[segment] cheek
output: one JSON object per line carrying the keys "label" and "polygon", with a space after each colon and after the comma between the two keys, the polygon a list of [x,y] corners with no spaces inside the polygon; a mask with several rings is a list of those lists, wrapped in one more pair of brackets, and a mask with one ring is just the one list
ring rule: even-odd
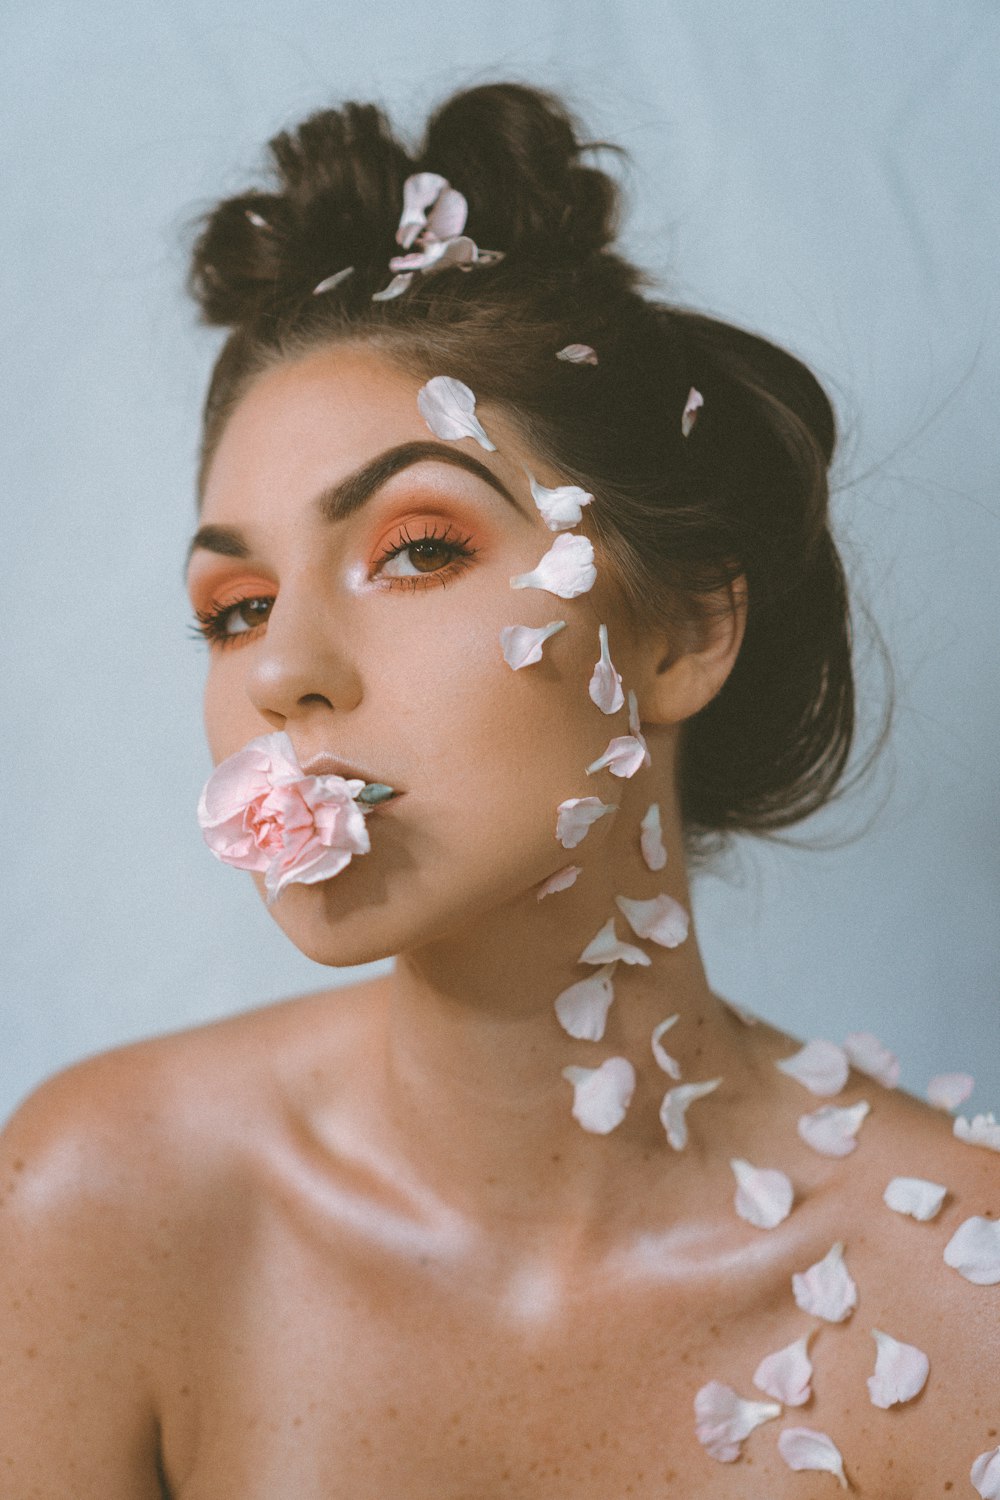
{"label": "cheek", "polygon": [[270,732],[271,727],[257,714],[249,700],[238,673],[227,669],[230,664],[225,662],[212,663],[208,671],[203,694],[203,715],[207,742],[214,764],[218,764],[260,734]]}

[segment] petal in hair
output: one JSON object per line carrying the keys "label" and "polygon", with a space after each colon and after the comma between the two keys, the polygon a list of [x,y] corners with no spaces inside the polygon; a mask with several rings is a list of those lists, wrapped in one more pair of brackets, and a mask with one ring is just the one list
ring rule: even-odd
{"label": "petal in hair", "polygon": [[757,1168],[741,1158],[734,1158],[729,1162],[737,1181],[734,1203],[737,1214],[747,1222],[760,1229],[772,1229],[787,1218],[793,1205],[794,1191],[791,1181],[784,1173],[776,1169]]}
{"label": "petal in hair", "polygon": [[556,872],[541,884],[537,892],[537,900],[541,900],[548,895],[562,891],[572,886],[581,872],[581,867],[572,864],[564,867]]}
{"label": "petal in hair", "polygon": [[343,282],[354,273],[354,266],[348,266],[325,278],[313,288],[313,295],[318,295],[334,288]]}
{"label": "petal in hair", "polygon": [[582,963],[603,964],[619,960],[628,964],[646,966],[651,964],[651,957],[636,946],[618,940],[615,931],[615,918],[611,917],[586,947],[578,961]]}
{"label": "petal in hair", "polygon": [[602,623],[599,627],[600,657],[594,668],[588,689],[590,698],[605,714],[611,714],[619,711],[625,703],[621,676],[614,667],[610,657],[607,626]]}
{"label": "petal in hair", "polygon": [[682,905],[666,893],[662,893],[649,900],[638,900],[615,896],[615,902],[626,918],[635,935],[668,948],[674,948],[684,941],[688,934],[689,926],[689,914]]}
{"label": "petal in hair", "polygon": [[857,1305],[857,1288],[846,1267],[843,1257],[843,1242],[836,1242],[824,1258],[802,1273],[793,1273],[792,1284],[795,1301],[803,1312],[836,1324],[846,1320]]}
{"label": "petal in hair", "polygon": [[933,1106],[949,1112],[957,1108],[969,1098],[975,1087],[975,1081],[972,1076],[960,1071],[936,1075],[930,1080],[927,1090],[927,1099]]}
{"label": "petal in hair", "polygon": [[600,968],[597,973],[575,983],[562,992],[553,1003],[562,1028],[575,1039],[600,1041],[604,1034],[607,1013],[614,998],[612,979],[616,966],[614,961]]}
{"label": "petal in hair", "polygon": [[617,811],[616,805],[603,803],[597,797],[568,798],[557,807],[556,838],[567,849],[574,848],[580,844],[595,821],[605,815]]}
{"label": "petal in hair", "polygon": [[688,437],[696,422],[699,410],[704,404],[704,399],[700,392],[692,387],[689,392],[683,411],[681,421],[682,437]]}
{"label": "petal in hair", "polygon": [[557,352],[556,358],[568,362],[576,364],[584,363],[594,365],[598,365],[598,356],[591,346],[580,343],[575,343],[566,346]]}
{"label": "petal in hair", "polygon": [[392,300],[402,294],[409,286],[415,277],[412,272],[396,274],[386,287],[377,292],[372,294],[371,301],[385,301]]}
{"label": "petal in hair", "polygon": [[900,1073],[900,1063],[898,1057],[886,1048],[876,1036],[868,1031],[852,1032],[845,1038],[844,1049],[852,1066],[891,1089],[897,1086]]}
{"label": "petal in hair", "polygon": [[827,1471],[836,1476],[842,1489],[849,1488],[844,1470],[842,1455],[827,1434],[804,1427],[789,1427],[779,1433],[777,1443],[779,1453],[787,1465],[794,1471]]}
{"label": "petal in hair", "polygon": [[663,868],[667,862],[667,852],[663,843],[659,803],[654,802],[649,807],[640,824],[640,846],[644,861],[650,870],[656,872]]}
{"label": "petal in hair", "polygon": [[449,187],[447,180],[438,173],[422,172],[408,176],[403,185],[403,208],[395,239],[404,249],[410,246],[427,224],[427,211],[443,191]]}
{"label": "petal in hair", "polygon": [[247,206],[244,210],[245,216],[253,226],[261,229],[270,230],[272,227],[269,221],[257,211]]}
{"label": "petal in hair", "polygon": [[617,1127],[624,1119],[635,1089],[636,1077],[632,1064],[622,1056],[607,1059],[596,1068],[570,1066],[563,1069],[561,1074],[574,1086],[573,1116],[587,1132],[605,1135]]}
{"label": "petal in hair", "polygon": [[828,1040],[816,1039],[806,1043],[799,1052],[788,1058],[778,1060],[775,1066],[786,1075],[795,1079],[811,1092],[820,1097],[833,1096],[842,1090],[848,1078],[849,1068],[847,1056],[843,1049]]}
{"label": "petal in hair", "polygon": [[679,1151],[686,1147],[688,1140],[688,1130],[686,1118],[687,1109],[692,1103],[714,1091],[723,1082],[722,1077],[699,1083],[682,1084],[666,1092],[660,1108],[660,1120],[666,1132],[668,1142],[673,1149]]}
{"label": "petal in hair", "polygon": [[1000,1152],[1000,1124],[992,1112],[975,1115],[970,1122],[965,1116],[959,1116],[954,1120],[953,1133],[957,1139],[969,1144]]}
{"label": "petal in hair", "polygon": [[593,774],[600,770],[607,768],[612,774],[622,778],[628,778],[637,773],[643,766],[647,754],[643,742],[629,735],[614,737],[603,754],[586,768],[588,774]]}
{"label": "petal in hair", "polygon": [[871,1403],[882,1410],[915,1398],[924,1387],[929,1373],[929,1361],[926,1354],[914,1346],[902,1342],[876,1329],[871,1330],[876,1343],[877,1351],[874,1374],[867,1380]]}
{"label": "petal in hair", "polygon": [[462,382],[447,376],[434,376],[418,392],[417,405],[428,427],[438,437],[451,442],[471,437],[488,451],[496,451],[495,446],[490,440],[475,415],[476,399],[471,389]]}
{"label": "petal in hair", "polygon": [[499,634],[504,660],[515,670],[540,661],[542,657],[542,648],[545,641],[565,627],[566,621],[551,621],[543,627],[536,628],[522,625],[503,626]]}
{"label": "petal in hair", "polygon": [[651,1044],[654,1057],[659,1067],[677,1082],[681,1077],[681,1069],[679,1063],[662,1047],[661,1038],[680,1019],[679,1014],[674,1014],[657,1025],[654,1029],[651,1036]]}
{"label": "petal in hair", "polygon": [[970,1481],[982,1500],[1000,1500],[1000,1446],[979,1455],[973,1463],[970,1473]]}
{"label": "petal in hair", "polygon": [[832,1157],[843,1157],[853,1153],[857,1144],[856,1136],[871,1107],[867,1101],[860,1101],[853,1106],[845,1108],[826,1106],[800,1117],[797,1126],[799,1137],[820,1154]]}
{"label": "petal in hair", "polygon": [[753,1382],[756,1387],[785,1405],[798,1406],[805,1404],[810,1398],[813,1368],[808,1353],[808,1345],[814,1329],[802,1337],[761,1360],[753,1376]]}
{"label": "petal in hair", "polygon": [[547,527],[556,532],[564,530],[577,524],[582,518],[583,507],[593,502],[594,496],[578,486],[570,485],[548,488],[537,482],[531,472],[526,470],[533,499],[538,510]]}
{"label": "petal in hair", "polygon": [[977,1285],[995,1285],[1000,1283],[1000,1221],[973,1215],[964,1221],[955,1232],[945,1248],[943,1257],[946,1265],[954,1269],[968,1281]]}
{"label": "petal in hair", "polygon": [[743,1399],[727,1385],[713,1380],[700,1388],[695,1397],[696,1437],[713,1459],[726,1463],[739,1459],[742,1443],[757,1426],[781,1416],[781,1408],[779,1404],[750,1401]]}
{"label": "petal in hair", "polygon": [[597,579],[593,546],[588,538],[580,534],[564,532],[557,536],[551,547],[543,556],[534,570],[510,578],[510,586],[515,589],[526,588],[544,589],[562,598],[573,598],[590,590]]}
{"label": "petal in hair", "polygon": [[883,1200],[888,1207],[898,1213],[908,1215],[918,1221],[929,1221],[937,1215],[947,1194],[947,1188],[925,1179],[899,1176],[892,1179],[884,1191]]}

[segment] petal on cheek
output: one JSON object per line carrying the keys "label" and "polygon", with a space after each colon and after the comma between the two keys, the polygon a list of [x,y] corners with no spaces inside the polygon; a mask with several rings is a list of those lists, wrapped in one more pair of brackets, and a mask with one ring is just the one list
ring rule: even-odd
{"label": "petal on cheek", "polygon": [[551,621],[547,626],[537,628],[520,625],[503,627],[499,634],[504,659],[511,668],[516,670],[541,661],[544,642],[565,627],[566,621]]}
{"label": "petal on cheek", "polygon": [[532,496],[538,511],[546,525],[551,531],[561,531],[576,525],[582,518],[583,507],[593,502],[594,496],[578,486],[568,485],[549,488],[537,482],[530,471],[526,470]]}
{"label": "petal on cheek", "polygon": [[564,532],[557,537],[533,571],[510,578],[510,588],[535,588],[545,590],[563,598],[572,598],[590,590],[597,579],[593,546],[588,537],[579,534]]}

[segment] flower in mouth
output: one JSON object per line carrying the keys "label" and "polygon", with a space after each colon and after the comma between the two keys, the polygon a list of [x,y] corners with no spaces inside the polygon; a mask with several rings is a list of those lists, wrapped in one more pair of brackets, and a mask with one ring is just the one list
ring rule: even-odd
{"label": "flower in mouth", "polygon": [[[216,858],[235,867],[263,873],[269,906],[290,883],[314,884],[340,873],[355,855],[370,851],[370,841],[359,796],[367,789],[363,779],[326,775],[305,775],[288,736],[282,732],[259,737],[220,763],[204,786],[198,805],[198,819],[207,845]],[[378,784],[368,790],[392,793]]]}

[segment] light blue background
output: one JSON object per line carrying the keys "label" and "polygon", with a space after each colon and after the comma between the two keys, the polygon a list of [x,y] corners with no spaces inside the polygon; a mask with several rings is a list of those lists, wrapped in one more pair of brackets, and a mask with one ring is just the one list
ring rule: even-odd
{"label": "light blue background", "polygon": [[[201,651],[187,637],[180,562],[190,530],[198,409],[219,335],[199,328],[183,292],[186,223],[216,198],[247,183],[268,137],[314,109],[352,97],[385,102],[402,125],[417,130],[429,106],[459,85],[509,76],[565,90],[592,131],[630,150],[628,249],[657,272],[670,295],[757,328],[807,358],[835,394],[845,431],[834,514],[851,572],[888,638],[897,672],[898,713],[892,747],[867,790],[799,832],[864,836],[838,851],[798,853],[745,841],[725,872],[698,881],[694,904],[711,980],[723,993],[802,1036],[871,1027],[903,1057],[905,1084],[920,1092],[933,1070],[968,1067],[980,1080],[973,1107],[1000,1104],[1000,694],[997,307],[999,11],[981,0],[875,5],[855,0],[511,0],[447,4],[97,0],[7,4],[0,16],[3,277],[0,434],[6,544],[0,1115],[49,1071],[93,1050],[346,978],[302,959],[266,916],[248,880],[214,862],[202,846],[193,807],[209,766],[200,731]],[[876,723],[883,683],[860,653],[863,739]]]}

